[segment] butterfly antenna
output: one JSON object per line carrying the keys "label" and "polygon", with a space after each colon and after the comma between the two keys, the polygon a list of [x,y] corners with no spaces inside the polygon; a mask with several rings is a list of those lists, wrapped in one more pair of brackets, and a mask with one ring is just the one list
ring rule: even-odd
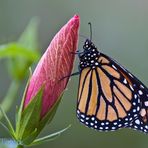
{"label": "butterfly antenna", "polygon": [[90,27],[90,40],[92,40],[92,26],[90,21],[88,24]]}

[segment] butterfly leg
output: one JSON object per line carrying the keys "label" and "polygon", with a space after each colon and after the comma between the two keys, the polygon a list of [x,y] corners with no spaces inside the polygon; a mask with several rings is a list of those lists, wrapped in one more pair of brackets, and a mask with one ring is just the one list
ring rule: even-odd
{"label": "butterfly leg", "polygon": [[80,57],[83,53],[84,55],[84,51],[77,50],[76,52],[69,52],[72,54],[77,54],[80,59]]}
{"label": "butterfly leg", "polygon": [[74,72],[76,73],[71,73],[73,74],[69,75],[63,77],[58,81],[62,81],[63,79],[71,77],[71,76],[75,76],[80,74],[80,72]]}

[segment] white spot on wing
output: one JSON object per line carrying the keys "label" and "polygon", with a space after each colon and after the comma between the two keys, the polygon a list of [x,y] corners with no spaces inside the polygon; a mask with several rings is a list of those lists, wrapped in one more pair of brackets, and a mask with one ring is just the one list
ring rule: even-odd
{"label": "white spot on wing", "polygon": [[145,106],[148,106],[148,101],[146,101],[144,102]]}
{"label": "white spot on wing", "polygon": [[127,73],[132,77],[133,79],[133,75],[131,73]]}
{"label": "white spot on wing", "polygon": [[140,109],[139,105],[137,108],[137,111],[141,110]]}
{"label": "white spot on wing", "polygon": [[115,125],[117,125],[117,122],[112,123]]}
{"label": "white spot on wing", "polygon": [[118,127],[121,127],[122,125],[123,124],[119,124]]}
{"label": "white spot on wing", "polygon": [[135,123],[139,125],[140,123],[139,119],[135,120]]}
{"label": "white spot on wing", "polygon": [[81,117],[84,118],[86,117],[82,114]]}
{"label": "white spot on wing", "polygon": [[101,123],[102,127],[104,124],[105,123]]}
{"label": "white spot on wing", "polygon": [[84,120],[82,119],[79,120],[82,122],[84,122]]}
{"label": "white spot on wing", "polygon": [[133,127],[137,129],[138,128],[136,125]]}
{"label": "white spot on wing", "polygon": [[127,80],[125,78],[123,82],[125,83],[123,84],[127,84]]}
{"label": "white spot on wing", "polygon": [[116,127],[112,127],[112,129],[116,129]]}
{"label": "white spot on wing", "polygon": [[143,128],[141,125],[140,129],[144,129]]}
{"label": "white spot on wing", "polygon": [[109,125],[109,122],[104,123],[107,125]]}
{"label": "white spot on wing", "polygon": [[135,94],[134,96],[136,100],[137,96],[137,95]]}
{"label": "white spot on wing", "polygon": [[113,64],[112,66],[113,68],[117,70],[117,69]]}
{"label": "white spot on wing", "polygon": [[134,91],[133,87],[130,85],[131,90]]}
{"label": "white spot on wing", "polygon": [[95,123],[90,123],[91,126],[95,125],[93,124]]}
{"label": "white spot on wing", "polygon": [[136,104],[136,102],[133,102],[134,107]]}
{"label": "white spot on wing", "polygon": [[142,88],[144,88],[144,86],[142,85],[139,86]]}
{"label": "white spot on wing", "polygon": [[103,129],[103,127],[99,127],[99,129]]}
{"label": "white spot on wing", "polygon": [[138,91],[139,95],[142,95],[144,93],[140,90]]}

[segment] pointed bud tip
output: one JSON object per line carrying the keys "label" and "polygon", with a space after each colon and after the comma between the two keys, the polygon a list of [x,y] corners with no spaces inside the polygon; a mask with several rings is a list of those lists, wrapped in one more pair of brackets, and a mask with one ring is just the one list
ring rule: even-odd
{"label": "pointed bud tip", "polygon": [[75,20],[76,19],[79,19],[79,15],[75,14],[77,15],[74,15]]}

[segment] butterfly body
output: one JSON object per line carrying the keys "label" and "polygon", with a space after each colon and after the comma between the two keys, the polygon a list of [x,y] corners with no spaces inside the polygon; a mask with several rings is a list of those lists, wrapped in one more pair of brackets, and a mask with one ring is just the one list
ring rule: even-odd
{"label": "butterfly body", "polygon": [[101,131],[113,131],[125,127],[133,128],[142,131],[146,133],[148,132],[147,111],[148,105],[147,100],[148,102],[148,89],[143,85],[141,81],[140,81],[127,70],[113,59],[98,51],[97,47],[90,41],[92,40],[87,39],[83,47],[84,51],[79,57],[80,59],[80,66],[79,64],[80,74],[79,87],[77,107],[77,116],[80,122],[91,128]]}

